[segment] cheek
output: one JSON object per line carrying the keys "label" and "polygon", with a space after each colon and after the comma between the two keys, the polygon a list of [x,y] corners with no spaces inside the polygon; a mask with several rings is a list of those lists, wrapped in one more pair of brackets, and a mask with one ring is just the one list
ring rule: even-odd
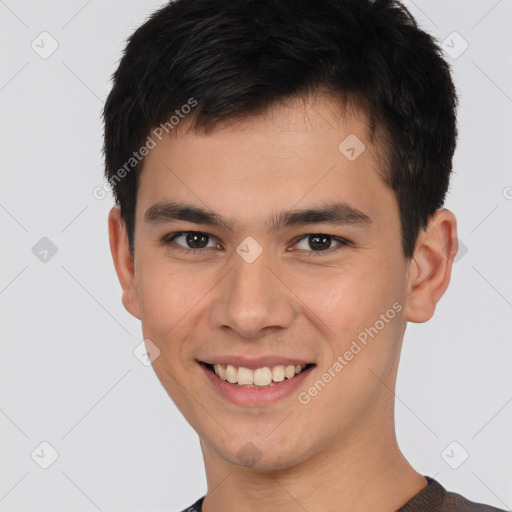
{"label": "cheek", "polygon": [[288,281],[290,287],[304,304],[304,315],[309,309],[312,319],[316,316],[321,321],[332,331],[330,335],[344,339],[346,334],[352,334],[359,329],[364,328],[369,321],[375,322],[400,296],[398,282],[393,276],[396,269],[383,269],[382,265],[372,265],[354,261],[341,265],[337,268],[325,268],[306,275],[298,272],[289,276]]}
{"label": "cheek", "polygon": [[205,275],[198,272],[192,272],[190,268],[170,267],[169,263],[158,261],[148,261],[140,275],[138,284],[139,302],[141,306],[141,318],[145,336],[151,339],[159,340],[161,344],[171,338],[174,338],[186,328],[190,329],[191,324],[205,305],[204,299],[211,286]]}
{"label": "cheek", "polygon": [[312,324],[325,333],[330,345],[322,364],[328,369],[338,356],[342,356],[349,351],[350,369],[344,373],[356,382],[362,377],[356,373],[366,367],[372,367],[379,373],[380,364],[386,365],[393,359],[401,338],[404,325],[402,315],[405,287],[401,260],[389,254],[378,254],[368,251],[364,256],[352,259],[336,268],[331,267],[318,270],[306,277],[296,272],[289,284],[305,306],[302,310]]}

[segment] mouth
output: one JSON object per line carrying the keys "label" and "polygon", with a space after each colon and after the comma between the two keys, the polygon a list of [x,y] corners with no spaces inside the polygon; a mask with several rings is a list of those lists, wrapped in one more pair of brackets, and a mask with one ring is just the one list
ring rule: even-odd
{"label": "mouth", "polygon": [[316,366],[314,363],[295,365],[286,365],[264,366],[260,368],[251,369],[244,367],[239,367],[229,364],[213,364],[205,362],[199,363],[204,366],[209,372],[213,374],[221,380],[236,387],[245,388],[270,388],[294,379]]}

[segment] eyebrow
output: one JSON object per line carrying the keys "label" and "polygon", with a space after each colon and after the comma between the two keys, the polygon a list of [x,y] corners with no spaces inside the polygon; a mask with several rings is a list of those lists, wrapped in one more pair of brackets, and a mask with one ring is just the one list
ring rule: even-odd
{"label": "eyebrow", "polygon": [[[271,216],[267,224],[270,231],[276,231],[285,227],[325,223],[339,226],[354,225],[369,226],[373,223],[371,218],[359,210],[344,202],[328,203],[318,207],[280,212]],[[210,210],[198,206],[175,202],[160,202],[149,207],[145,213],[145,221],[152,224],[157,224],[171,222],[177,220],[217,227],[232,232],[235,223]]]}

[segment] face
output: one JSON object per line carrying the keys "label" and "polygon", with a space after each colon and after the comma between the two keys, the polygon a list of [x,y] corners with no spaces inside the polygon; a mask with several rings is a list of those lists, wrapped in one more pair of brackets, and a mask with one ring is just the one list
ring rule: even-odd
{"label": "face", "polygon": [[[309,104],[294,100],[272,108],[268,113],[221,127],[206,135],[183,130],[158,143],[147,155],[137,195],[133,282],[125,290],[125,306],[142,321],[144,337],[160,351],[152,365],[164,388],[199,436],[209,459],[257,469],[286,468],[353,443],[369,442],[392,422],[392,394],[383,382],[393,385],[405,323],[404,307],[407,291],[408,262],[402,255],[398,206],[393,192],[378,175],[382,157],[367,139],[368,121],[364,113],[355,107],[340,121],[339,108],[330,98],[320,97]],[[240,385],[235,379],[254,385]]]}

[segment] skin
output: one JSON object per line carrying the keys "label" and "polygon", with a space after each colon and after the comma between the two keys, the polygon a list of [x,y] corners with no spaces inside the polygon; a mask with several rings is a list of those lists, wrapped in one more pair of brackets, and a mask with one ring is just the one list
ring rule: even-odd
{"label": "skin", "polygon": [[[205,512],[256,511],[394,511],[425,487],[427,481],[406,462],[397,445],[393,415],[396,374],[406,323],[429,321],[448,284],[457,247],[456,218],[449,210],[438,210],[425,230],[421,230],[413,259],[403,258],[398,207],[394,193],[378,176],[379,152],[367,139],[368,118],[356,105],[340,118],[338,106],[329,96],[319,96],[307,103],[293,98],[274,106],[264,114],[220,126],[207,135],[182,128],[157,144],[146,157],[137,196],[134,260],[130,255],[125,227],[117,207],[109,215],[110,244],[127,311],[142,321],[143,332],[161,351],[153,363],[155,373],[178,408],[200,437],[209,488],[202,508]],[[295,356],[317,364],[298,391],[307,391],[365,329],[372,325],[396,302],[403,307],[308,404],[300,403],[295,392],[274,404],[261,407],[247,407],[229,402],[213,389],[197,361],[219,354],[254,356],[271,354]],[[266,222],[277,212],[315,207],[342,200],[371,218],[371,225],[335,225],[324,223],[284,227],[270,232]],[[178,201],[211,210],[232,222],[234,231],[183,220],[155,223],[145,221],[146,210],[160,201]],[[184,238],[164,244],[165,235],[188,230],[211,235],[206,249],[191,249]],[[352,133],[365,143],[366,150],[352,163],[337,148]],[[250,265],[236,253],[237,246],[250,235],[264,250]],[[351,243],[341,246],[334,239],[320,255],[306,235],[319,233],[344,238]],[[254,460],[244,462],[236,453],[252,442]],[[180,246],[196,253],[178,252]]]}

